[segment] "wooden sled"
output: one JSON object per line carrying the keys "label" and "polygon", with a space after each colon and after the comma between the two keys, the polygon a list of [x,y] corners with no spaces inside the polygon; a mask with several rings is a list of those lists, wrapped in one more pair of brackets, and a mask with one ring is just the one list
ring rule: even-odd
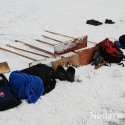
{"label": "wooden sled", "polygon": [[10,71],[10,69],[7,62],[1,62],[0,65],[0,73],[4,73],[2,74],[6,73],[9,73]]}
{"label": "wooden sled", "polygon": [[83,37],[76,38],[68,41],[64,43],[60,43],[55,45],[54,48],[54,54],[56,55],[60,55],[70,52],[72,52],[79,49],[87,47],[87,36],[83,36]]}
{"label": "wooden sled", "polygon": [[[54,46],[54,55],[56,58],[50,62],[53,68],[56,69],[58,65],[64,66],[71,65],[75,67],[79,67],[80,65],[83,66],[81,65],[86,65],[91,63],[91,60],[93,53],[96,49],[95,47],[85,49],[86,46],[87,48],[87,42],[90,42],[86,40],[89,38],[86,36],[81,37],[77,38],[65,35],[58,33],[53,32],[51,31],[45,30],[45,32],[48,32],[52,34],[64,36],[64,37],[71,38],[71,40],[65,41],[60,41],[50,37],[43,35],[42,36],[49,39],[60,42],[61,43],[54,45],[55,44],[51,45]],[[37,62],[42,63],[45,61],[41,60],[39,61],[30,63],[30,66],[39,63]],[[71,53],[73,54],[67,57],[66,55],[66,57],[63,55],[67,53]],[[95,42],[91,42],[94,43],[95,45]],[[48,44],[48,42],[45,43]],[[65,58],[60,58],[63,57]]]}

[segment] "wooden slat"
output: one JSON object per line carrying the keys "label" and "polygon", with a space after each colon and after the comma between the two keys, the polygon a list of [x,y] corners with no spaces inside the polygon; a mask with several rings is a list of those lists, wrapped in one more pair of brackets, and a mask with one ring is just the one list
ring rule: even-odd
{"label": "wooden slat", "polygon": [[43,30],[46,32],[51,33],[57,35],[63,36],[69,38],[76,38],[71,36],[70,36],[59,33],[50,31],[48,30]]}
{"label": "wooden slat", "polygon": [[96,45],[98,43],[90,41],[89,41],[87,42],[92,43]]}
{"label": "wooden slat", "polygon": [[40,48],[27,43],[17,40],[15,40],[15,42],[19,42],[24,44],[34,49],[41,51],[50,55],[54,56],[54,53],[51,52]]}
{"label": "wooden slat", "polygon": [[49,43],[42,40],[36,39],[36,41],[49,45],[54,46],[54,44]]}
{"label": "wooden slat", "polygon": [[0,49],[14,54],[18,55],[22,57],[24,57],[31,60],[36,61],[38,61],[36,59],[23,55],[9,50],[2,47],[0,47]]}
{"label": "wooden slat", "polygon": [[[63,36],[69,38],[76,39],[76,37],[74,37],[67,35],[55,32],[47,30],[43,30],[46,32],[51,33],[57,35]],[[87,41],[94,44],[96,44],[98,43],[91,41]]]}
{"label": "wooden slat", "polygon": [[30,51],[16,47],[12,46],[7,44],[6,46],[19,50],[29,53],[34,54],[40,56],[49,58],[48,57],[50,56],[47,56],[40,54]]}
{"label": "wooden slat", "polygon": [[64,43],[64,41],[61,41],[47,36],[43,35],[40,35],[48,39],[53,40],[57,42]]}

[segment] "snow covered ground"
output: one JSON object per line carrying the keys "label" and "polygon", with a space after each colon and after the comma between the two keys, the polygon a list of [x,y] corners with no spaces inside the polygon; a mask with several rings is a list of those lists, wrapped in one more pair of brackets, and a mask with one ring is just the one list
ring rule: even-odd
{"label": "snow covered ground", "polygon": [[[115,64],[110,67],[102,67],[96,71],[91,65],[81,67],[76,69],[75,83],[66,82],[57,80],[57,84],[55,89],[50,93],[43,96],[34,104],[29,104],[25,101],[18,107],[0,113],[0,125],[68,125],[125,125],[125,85],[124,86],[125,78],[125,68]],[[88,35],[88,39],[97,43],[106,38],[110,38],[113,40],[118,39],[120,35],[125,34],[125,19],[124,12],[125,14],[124,0],[19,0],[0,0],[0,47],[9,44],[17,46],[24,49],[31,50],[35,52],[43,53],[34,50],[20,43],[15,43],[15,40],[21,40],[51,51],[53,51],[53,47],[48,47],[42,44],[35,41],[35,39],[47,40],[40,35],[44,34],[48,34],[43,31],[46,29],[54,31],[76,37],[86,35]],[[10,67],[11,71],[26,68],[32,61],[16,55],[0,50],[0,62],[7,61]],[[103,25],[99,26],[95,26],[87,25],[85,21],[89,19],[94,19],[103,22]],[[112,19],[116,24],[105,24],[105,19]],[[41,59],[44,57],[29,55],[20,51],[21,53],[36,59]],[[52,36],[61,40],[65,38],[54,36]],[[116,115],[124,115],[120,118]],[[9,77],[9,74],[6,74],[7,78]],[[12,47],[11,50],[16,51]]]}

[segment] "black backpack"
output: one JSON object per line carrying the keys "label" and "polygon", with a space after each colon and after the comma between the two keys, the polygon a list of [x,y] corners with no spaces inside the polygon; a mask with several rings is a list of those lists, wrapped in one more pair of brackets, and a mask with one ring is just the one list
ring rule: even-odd
{"label": "black backpack", "polygon": [[14,96],[9,86],[9,83],[5,76],[2,74],[0,74],[0,111],[3,111],[17,106],[22,103],[21,102],[21,101]]}

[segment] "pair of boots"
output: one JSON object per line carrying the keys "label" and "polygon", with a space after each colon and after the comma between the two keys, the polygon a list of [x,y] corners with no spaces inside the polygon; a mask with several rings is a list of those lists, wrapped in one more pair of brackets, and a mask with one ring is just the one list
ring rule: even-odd
{"label": "pair of boots", "polygon": [[66,71],[62,66],[58,66],[55,72],[55,77],[60,80],[62,80],[60,81],[66,80],[70,82],[74,82],[75,73],[75,69],[71,66],[68,67]]}
{"label": "pair of boots", "polygon": [[[86,24],[94,25],[95,26],[102,25],[103,23],[97,20],[91,19],[92,20],[88,20],[87,19]],[[105,24],[114,24],[116,22],[113,22],[113,21],[109,19],[105,19]]]}

